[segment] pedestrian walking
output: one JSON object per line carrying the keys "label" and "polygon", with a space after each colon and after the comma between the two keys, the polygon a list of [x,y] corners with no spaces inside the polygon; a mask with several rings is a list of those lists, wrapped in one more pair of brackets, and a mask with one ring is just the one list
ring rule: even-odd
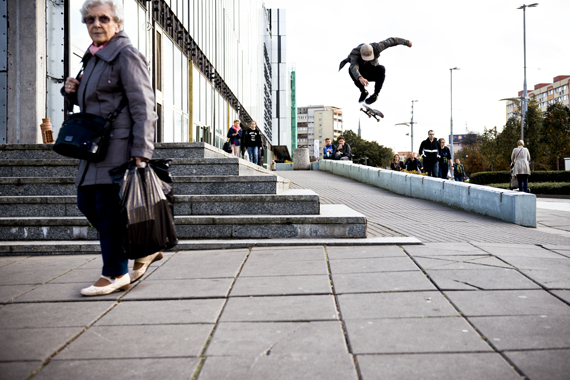
{"label": "pedestrian walking", "polygon": [[92,286],[82,289],[81,294],[88,296],[108,294],[118,290],[127,290],[132,282],[141,277],[151,263],[164,257],[160,252],[135,260],[132,279],[128,272],[128,261],[125,257],[122,243],[125,227],[121,217],[119,193],[119,185],[113,183],[108,171],[130,160],[134,160],[137,166],[142,166],[153,157],[154,138],[157,116],[154,110],[154,95],[149,74],[149,68],[145,57],[132,44],[125,32],[121,30],[124,12],[120,0],[86,0],[81,8],[82,22],[86,24],[92,42],[82,58],[84,68],[82,76],[67,78],[61,92],[72,104],[78,104],[82,112],[90,113],[105,118],[123,102],[128,99],[128,106],[123,108],[112,125],[106,155],[103,161],[95,162],[80,160],[76,180],[78,208],[98,231],[103,262],[102,275]]}
{"label": "pedestrian walking", "polygon": [[423,166],[428,175],[434,177],[438,177],[439,173],[438,167],[438,163],[440,155],[440,144],[435,137],[434,131],[429,129],[428,134],[428,138],[422,142],[419,149],[419,153],[422,158],[423,156]]}
{"label": "pedestrian walking", "polygon": [[517,144],[517,148],[513,149],[511,156],[511,164],[513,168],[513,173],[517,178],[518,183],[519,187],[519,191],[524,192],[529,192],[528,185],[528,178],[531,173],[529,163],[531,159],[528,149],[524,147],[524,140],[519,140]]}
{"label": "pedestrian walking", "polygon": [[464,166],[460,163],[460,159],[458,157],[455,161],[454,168],[453,167],[454,179],[455,181],[464,182],[465,173]]}
{"label": "pedestrian walking", "polygon": [[451,161],[451,153],[449,148],[445,145],[445,141],[444,137],[439,139],[440,145],[439,170],[439,177],[443,179],[447,179],[449,170],[449,163],[453,161]]}
{"label": "pedestrian walking", "polygon": [[251,126],[248,130],[243,133],[242,142],[247,151],[249,157],[249,161],[257,165],[259,158],[259,150],[262,145],[262,141],[261,134],[257,126],[256,121],[252,121]]}
{"label": "pedestrian walking", "polygon": [[239,154],[241,142],[240,141],[242,137],[243,132],[240,126],[240,121],[236,119],[233,124],[229,129],[227,136],[230,140],[230,143],[232,147],[232,153],[234,156],[238,156]]}

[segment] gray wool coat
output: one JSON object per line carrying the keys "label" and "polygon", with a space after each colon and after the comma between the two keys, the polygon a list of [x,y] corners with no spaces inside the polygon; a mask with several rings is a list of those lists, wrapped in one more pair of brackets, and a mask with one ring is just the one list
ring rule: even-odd
{"label": "gray wool coat", "polygon": [[109,43],[94,56],[87,50],[83,59],[88,61],[76,93],[70,95],[72,101],[79,105],[82,112],[92,113],[105,118],[118,107],[125,95],[130,103],[120,112],[112,127],[105,160],[97,163],[80,160],[75,186],[81,186],[113,183],[108,171],[135,157],[152,158],[154,147],[154,138],[157,116],[154,110],[155,105],[154,92],[151,85],[149,68],[145,58],[131,43],[125,32],[121,31],[111,39]]}

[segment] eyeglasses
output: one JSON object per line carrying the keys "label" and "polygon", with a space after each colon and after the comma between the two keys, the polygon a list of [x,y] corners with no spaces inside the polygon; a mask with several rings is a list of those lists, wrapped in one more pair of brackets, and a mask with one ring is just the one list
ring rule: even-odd
{"label": "eyeglasses", "polygon": [[102,16],[89,16],[84,18],[84,22],[89,25],[94,24],[97,19],[99,20],[99,23],[104,24],[110,23],[111,19],[109,16],[105,15]]}

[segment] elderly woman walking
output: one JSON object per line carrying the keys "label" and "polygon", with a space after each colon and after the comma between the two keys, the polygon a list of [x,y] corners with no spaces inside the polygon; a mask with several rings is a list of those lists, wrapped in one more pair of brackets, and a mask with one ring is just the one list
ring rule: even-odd
{"label": "elderly woman walking", "polygon": [[86,0],[81,9],[82,22],[86,24],[92,43],[83,56],[83,74],[77,78],[68,77],[61,92],[73,103],[78,104],[82,112],[92,113],[105,118],[127,100],[129,105],[121,111],[112,126],[105,159],[98,163],[81,160],[76,179],[78,208],[98,231],[103,262],[102,275],[92,286],[82,289],[81,294],[88,296],[108,294],[118,290],[127,290],[132,282],[141,277],[151,263],[164,257],[161,252],[135,260],[132,279],[128,273],[128,261],[125,257],[122,242],[125,225],[120,217],[119,186],[113,183],[108,171],[132,159],[139,167],[151,159],[154,148],[154,138],[157,116],[154,110],[154,94],[151,84],[148,65],[143,55],[134,47],[121,27],[123,22],[123,9],[120,0]]}
{"label": "elderly woman walking", "polygon": [[519,191],[529,192],[528,187],[528,178],[531,173],[529,163],[531,159],[528,149],[524,147],[524,140],[519,140],[517,144],[518,146],[513,151],[511,155],[511,161],[513,165],[513,175],[516,175],[519,187]]}

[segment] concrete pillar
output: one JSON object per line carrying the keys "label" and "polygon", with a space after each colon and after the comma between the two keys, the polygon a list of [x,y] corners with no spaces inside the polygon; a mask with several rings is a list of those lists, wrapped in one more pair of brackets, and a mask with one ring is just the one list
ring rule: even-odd
{"label": "concrete pillar", "polygon": [[310,164],[309,149],[307,148],[298,148],[294,150],[293,165],[293,169],[296,170],[310,170]]}
{"label": "concrete pillar", "polygon": [[46,105],[46,0],[10,0],[7,5],[8,27],[7,109],[7,143],[12,144],[22,143],[33,144],[42,142],[40,127],[41,119],[45,117]]}

